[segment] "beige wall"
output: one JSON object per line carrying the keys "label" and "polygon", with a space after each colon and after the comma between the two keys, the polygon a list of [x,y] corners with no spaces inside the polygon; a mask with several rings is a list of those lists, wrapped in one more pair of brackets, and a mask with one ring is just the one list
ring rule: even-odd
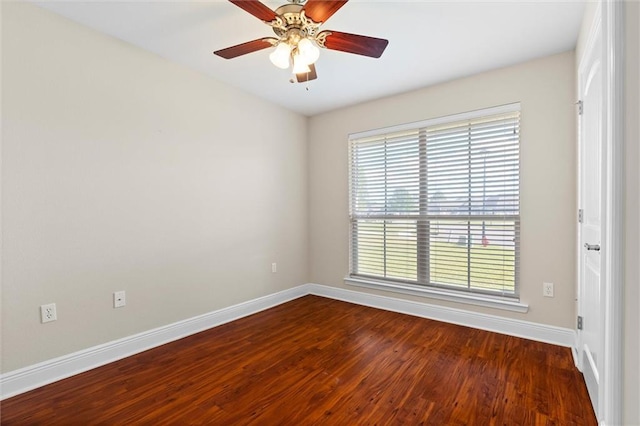
{"label": "beige wall", "polygon": [[[126,44],[83,27],[28,4],[4,3],[2,14],[2,264],[2,372],[12,370],[302,284],[308,279],[307,236],[307,119]],[[39,304],[57,302],[59,321],[40,325]],[[112,291],[127,290],[127,307],[112,309]],[[271,262],[278,262],[278,273],[271,274]]]}
{"label": "beige wall", "polygon": [[639,170],[640,158],[640,3],[636,1],[627,1],[625,5],[625,107],[626,111],[625,126],[625,186],[625,291],[624,345],[624,424],[633,425],[640,425],[640,174]]}
{"label": "beige wall", "polygon": [[[529,313],[523,314],[382,292],[378,293],[403,298],[571,328],[574,322],[576,184],[574,82],[574,53],[569,52],[542,59],[335,111],[311,118],[309,146],[310,238],[311,282],[366,292],[361,288],[347,286],[342,282],[348,271],[348,193],[347,134],[356,132],[520,101],[522,111],[521,134],[521,300],[530,305]],[[542,298],[542,281],[555,282],[555,298]]]}

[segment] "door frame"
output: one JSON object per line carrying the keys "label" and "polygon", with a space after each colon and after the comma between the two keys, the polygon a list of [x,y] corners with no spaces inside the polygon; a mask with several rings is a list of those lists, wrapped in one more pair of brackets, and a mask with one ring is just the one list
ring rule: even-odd
{"label": "door frame", "polygon": [[624,239],[624,109],[624,0],[605,0],[603,6],[603,28],[605,60],[605,93],[606,111],[605,124],[606,128],[605,139],[606,166],[605,179],[606,196],[605,203],[605,237],[604,241],[605,279],[604,372],[602,418],[604,424],[622,424],[623,378],[622,340],[623,332],[624,251],[623,247]]}
{"label": "door frame", "polygon": [[[604,198],[604,211],[602,222],[601,276],[604,290],[602,300],[604,312],[603,339],[603,379],[598,385],[600,421],[602,425],[622,424],[623,376],[622,344],[623,338],[623,295],[624,285],[623,262],[624,158],[624,77],[623,73],[624,61],[624,0],[600,0],[594,19],[590,27],[588,40],[593,40],[597,27],[601,24],[602,38],[602,60],[604,73],[603,96],[604,155],[602,159]],[[582,340],[580,336],[577,349],[578,359],[578,367],[582,369]],[[580,283],[578,283],[578,298],[582,297]],[[584,54],[579,60],[581,70]],[[578,270],[580,263],[580,254],[577,258]],[[578,232],[578,244],[581,237]],[[584,248],[578,247],[579,253]]]}

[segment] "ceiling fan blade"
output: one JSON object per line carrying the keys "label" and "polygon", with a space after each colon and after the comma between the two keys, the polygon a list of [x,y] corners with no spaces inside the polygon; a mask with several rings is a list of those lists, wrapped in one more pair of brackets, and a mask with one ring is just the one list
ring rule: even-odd
{"label": "ceiling fan blade", "polygon": [[296,74],[296,79],[298,83],[301,83],[317,79],[317,74],[316,69],[314,64],[309,64],[310,72],[304,73],[300,73]]}
{"label": "ceiling fan blade", "polygon": [[272,47],[273,43],[278,40],[274,38],[262,38],[237,45],[223,49],[213,52],[215,54],[221,57],[226,59],[230,59],[267,48]]}
{"label": "ceiling fan blade", "polygon": [[321,0],[308,0],[303,8],[305,15],[316,23],[325,22],[338,10],[345,4],[346,4],[348,0],[333,1]]}
{"label": "ceiling fan blade", "polygon": [[323,46],[328,49],[335,50],[377,58],[381,56],[388,44],[388,40],[366,36],[334,31],[323,31],[318,34],[318,39],[322,39],[325,33],[327,35]]}
{"label": "ceiling fan blade", "polygon": [[270,22],[276,19],[276,13],[264,4],[257,0],[228,0],[232,3],[261,20],[266,22]]}

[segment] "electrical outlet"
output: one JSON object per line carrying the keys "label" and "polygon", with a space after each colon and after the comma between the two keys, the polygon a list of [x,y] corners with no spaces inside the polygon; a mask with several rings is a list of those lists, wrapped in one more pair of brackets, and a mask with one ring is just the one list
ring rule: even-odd
{"label": "electrical outlet", "polygon": [[552,283],[545,283],[547,282],[543,283],[543,296],[546,297],[554,297],[554,284]]}
{"label": "electrical outlet", "polygon": [[55,302],[50,304],[42,305],[40,307],[41,319],[41,323],[45,323],[57,320],[57,315],[56,306]]}
{"label": "electrical outlet", "polygon": [[277,271],[277,262],[276,264],[275,262],[271,264],[271,267],[272,273],[276,273]]}
{"label": "electrical outlet", "polygon": [[118,308],[123,307],[126,305],[125,291],[117,291],[113,293],[113,298],[114,308]]}

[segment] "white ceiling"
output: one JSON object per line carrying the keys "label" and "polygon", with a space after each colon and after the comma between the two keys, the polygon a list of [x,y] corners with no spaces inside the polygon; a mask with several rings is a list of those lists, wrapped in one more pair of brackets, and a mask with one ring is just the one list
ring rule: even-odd
{"label": "white ceiling", "polygon": [[[212,51],[274,34],[272,30],[259,20],[228,1],[59,1],[47,0],[36,4],[102,32],[108,34],[292,110],[309,116],[356,103],[407,91],[552,54],[570,50],[575,46],[584,9],[584,0],[518,0],[486,1],[475,0],[405,1],[351,0],[324,24],[322,28],[389,39],[390,43],[380,60],[323,49],[317,64],[318,80],[303,84],[291,84],[289,71],[276,68],[268,59],[269,49],[228,60],[213,55]],[[274,9],[286,1],[264,0],[265,4]]]}

